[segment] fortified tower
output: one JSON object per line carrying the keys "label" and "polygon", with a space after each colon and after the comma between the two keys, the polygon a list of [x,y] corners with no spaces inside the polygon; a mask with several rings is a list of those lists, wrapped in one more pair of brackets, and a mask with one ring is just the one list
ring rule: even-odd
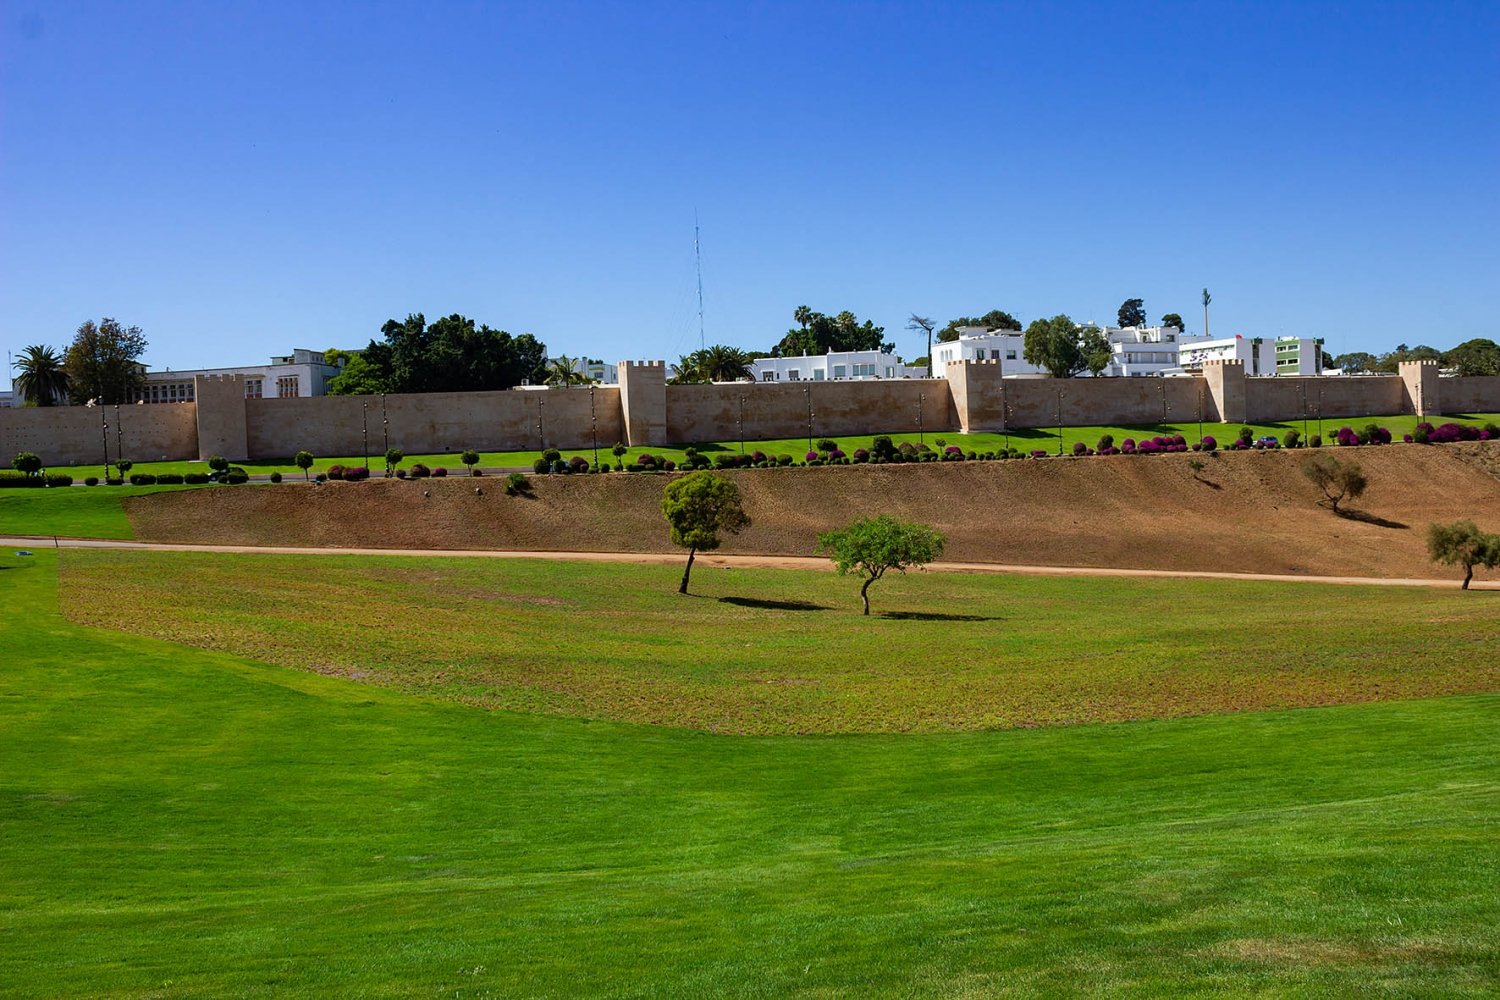
{"label": "fortified tower", "polygon": [[1443,413],[1438,362],[1431,360],[1400,362],[1399,374],[1404,384],[1403,407],[1405,411],[1420,416]]}
{"label": "fortified tower", "polygon": [[623,361],[618,363],[619,394],[625,435],[625,443],[632,446],[659,445],[666,441],[666,416],[665,361]]}
{"label": "fortified tower", "polygon": [[203,461],[214,455],[220,455],[232,461],[245,461],[248,457],[248,442],[244,379],[238,375],[199,375],[194,378],[197,419],[198,458]]}
{"label": "fortified tower", "polygon": [[1208,394],[1213,404],[1217,421],[1227,423],[1244,423],[1247,419],[1246,389],[1243,361],[1238,359],[1213,359],[1203,362],[1203,372]]}

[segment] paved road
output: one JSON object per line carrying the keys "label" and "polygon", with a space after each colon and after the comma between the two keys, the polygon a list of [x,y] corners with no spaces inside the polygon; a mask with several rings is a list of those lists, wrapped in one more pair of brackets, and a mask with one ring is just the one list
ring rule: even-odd
{"label": "paved road", "polygon": [[[562,561],[598,561],[680,565],[684,557],[679,553],[545,551],[523,550],[445,550],[213,545],[30,536],[0,536],[0,548],[39,547],[328,556],[351,555],[405,557],[519,558],[552,559]],[[1016,565],[945,561],[929,564],[927,572],[988,573],[1023,575],[1211,579],[1356,585],[1401,586],[1459,588],[1458,578],[1387,578],[1233,573],[1166,570]],[[831,570],[831,562],[827,558],[709,553],[697,556],[699,565],[730,568],[777,568]],[[1470,589],[1500,591],[1500,581],[1475,581]]]}

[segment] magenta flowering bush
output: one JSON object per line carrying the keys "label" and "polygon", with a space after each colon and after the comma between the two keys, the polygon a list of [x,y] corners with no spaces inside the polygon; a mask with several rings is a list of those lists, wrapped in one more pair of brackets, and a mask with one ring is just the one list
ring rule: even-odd
{"label": "magenta flowering bush", "polygon": [[817,451],[809,451],[805,452],[804,461],[811,461],[818,460],[820,456]]}
{"label": "magenta flowering bush", "polygon": [[1344,447],[1356,446],[1360,443],[1358,434],[1348,427],[1341,427],[1335,434],[1335,439],[1338,445]]}
{"label": "magenta flowering bush", "polygon": [[853,454],[853,460],[857,463],[864,463],[868,461],[871,453],[865,448],[856,448]]}
{"label": "magenta flowering bush", "polygon": [[1218,444],[1215,438],[1211,435],[1204,435],[1201,441],[1201,446],[1204,451],[1213,452],[1217,450]]}
{"label": "magenta flowering bush", "polygon": [[1073,450],[1073,454],[1076,456],[1082,456],[1090,452],[1085,442],[1080,441],[1074,443]]}
{"label": "magenta flowering bush", "polygon": [[1031,457],[1035,459],[1044,459],[1048,457],[1048,452],[1041,449],[1035,449],[1030,452]]}
{"label": "magenta flowering bush", "polygon": [[437,467],[432,470],[432,476],[435,478],[439,478],[446,477],[448,474],[446,467]]}
{"label": "magenta flowering bush", "polygon": [[847,458],[845,452],[838,448],[836,448],[829,452],[828,457],[831,460],[837,460]]}

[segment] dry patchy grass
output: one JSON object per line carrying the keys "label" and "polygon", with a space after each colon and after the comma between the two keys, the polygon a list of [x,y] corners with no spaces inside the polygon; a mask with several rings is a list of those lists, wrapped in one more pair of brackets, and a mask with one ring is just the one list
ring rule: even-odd
{"label": "dry patchy grass", "polygon": [[63,558],[63,608],[75,622],[134,632],[479,706],[746,734],[904,732],[1051,726],[1500,690],[1498,595],[1435,590],[1212,581],[969,576],[924,573],[883,581],[872,590],[877,618],[857,616],[856,583],[829,574],[773,570],[697,570],[692,598],[675,595],[676,567],[553,562],[76,551]]}

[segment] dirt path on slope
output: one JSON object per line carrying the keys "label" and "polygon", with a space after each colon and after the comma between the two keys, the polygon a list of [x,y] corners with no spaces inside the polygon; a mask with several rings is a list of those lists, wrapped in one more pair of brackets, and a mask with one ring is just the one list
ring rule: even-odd
{"label": "dirt path on slope", "polygon": [[[0,546],[42,546],[64,549],[117,549],[150,551],[331,556],[355,556],[527,559],[544,559],[579,562],[620,562],[656,565],[682,565],[683,554],[628,552],[508,550],[393,549],[189,544],[18,536],[0,536]],[[1317,576],[1050,566],[939,561],[916,571],[921,572],[982,573],[1021,575],[1212,579],[1350,585],[1411,586],[1459,588],[1459,579],[1409,578],[1380,578],[1349,576]],[[697,556],[696,565],[714,568],[761,568],[833,571],[827,558],[709,553]],[[1470,589],[1500,591],[1500,581],[1474,581]]]}

